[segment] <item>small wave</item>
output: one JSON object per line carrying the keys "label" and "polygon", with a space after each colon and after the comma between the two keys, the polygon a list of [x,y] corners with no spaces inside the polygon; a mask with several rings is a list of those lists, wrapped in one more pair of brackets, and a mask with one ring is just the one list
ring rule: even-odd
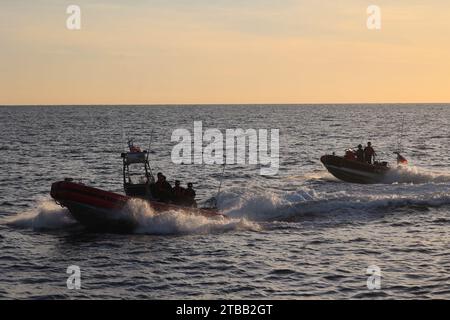
{"label": "small wave", "polygon": [[258,231],[261,229],[259,225],[244,218],[236,219],[228,219],[224,217],[208,217],[194,214],[184,211],[172,210],[159,213],[153,210],[151,206],[144,200],[134,199],[129,201],[120,214],[128,217],[137,223],[137,227],[134,233],[143,234],[153,234],[157,235],[178,234],[199,234],[243,230]]}
{"label": "small wave", "polygon": [[436,183],[445,183],[450,182],[450,172],[438,172],[430,171],[414,166],[399,166],[389,171],[385,178],[384,183],[413,183],[417,184],[433,182]]}
{"label": "small wave", "polygon": [[239,189],[231,189],[224,192],[218,197],[218,206],[227,216],[237,218],[245,217],[255,221],[266,221],[271,220],[281,215],[288,215],[296,212],[296,204],[315,200],[315,193],[305,187],[303,190],[292,192],[285,192],[281,194],[277,194],[273,192],[261,190],[257,192],[243,191]]}
{"label": "small wave", "polygon": [[410,208],[416,211],[422,211],[429,208],[450,205],[450,194],[447,189],[439,188],[439,185],[429,184],[418,189],[410,190],[404,194],[378,194],[356,193],[352,191],[322,192],[315,192],[305,188],[295,192],[274,193],[269,191],[251,192],[247,191],[229,190],[220,195],[218,200],[219,206],[227,215],[235,218],[246,217],[254,221],[296,221],[296,218],[308,215],[344,214],[342,215],[376,212],[387,209]]}
{"label": "small wave", "polygon": [[[188,212],[174,210],[162,212],[155,212],[147,202],[139,199],[134,199],[129,201],[121,211],[114,213],[116,218],[124,219],[134,222],[137,226],[133,233],[140,234],[165,235],[182,234],[201,234],[243,230],[258,231],[262,229],[257,223],[249,221],[245,218],[235,219],[228,219],[224,217],[209,217],[192,214]],[[27,212],[20,213],[15,216],[4,219],[6,224],[18,228],[31,229],[35,231],[64,229],[78,224],[71,216],[68,210],[59,206],[51,200],[47,199],[43,200],[39,200],[35,208]]]}
{"label": "small wave", "polygon": [[327,171],[325,170],[321,170],[323,171],[317,171],[300,175],[296,175],[290,176],[285,179],[290,180],[311,181],[324,181],[328,182],[330,181],[334,182],[339,180],[332,175]]}
{"label": "small wave", "polygon": [[269,274],[278,275],[287,275],[296,274],[297,272],[295,270],[287,268],[282,268],[278,269],[274,269],[269,272]]}
{"label": "small wave", "polygon": [[15,216],[6,218],[6,224],[14,227],[31,229],[36,231],[62,229],[76,224],[76,222],[70,215],[69,211],[59,206],[51,200],[47,199],[38,200],[37,206],[31,210],[26,212],[20,213]]}
{"label": "small wave", "polygon": [[372,195],[364,197],[352,197],[337,199],[330,199],[318,200],[313,204],[304,206],[302,209],[300,206],[300,212],[307,213],[332,212],[337,213],[341,212],[356,213],[373,212],[383,210],[389,208],[393,209],[400,208],[411,208],[417,211],[422,211],[427,208],[438,207],[446,205],[450,205],[450,195],[445,193],[438,193],[433,195],[413,196],[386,195],[380,196],[376,196]]}

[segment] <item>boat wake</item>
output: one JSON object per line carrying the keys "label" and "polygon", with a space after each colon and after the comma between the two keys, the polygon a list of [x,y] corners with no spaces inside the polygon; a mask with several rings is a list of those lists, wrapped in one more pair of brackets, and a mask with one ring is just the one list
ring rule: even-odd
{"label": "boat wake", "polygon": [[389,187],[396,190],[377,189],[373,190],[369,194],[367,189],[335,191],[331,192],[318,192],[306,188],[293,192],[275,193],[267,191],[262,191],[258,193],[233,189],[225,191],[218,199],[219,207],[226,215],[234,218],[245,217],[253,221],[295,221],[311,215],[329,217],[333,215],[345,216],[360,215],[374,212],[383,212],[387,209],[393,210],[404,208],[422,211],[432,208],[444,206],[450,206],[450,185],[430,183],[421,185],[393,185]]}
{"label": "boat wake", "polygon": [[[254,231],[261,231],[261,222],[284,221],[298,221],[310,216],[331,218],[334,214],[343,217],[363,216],[375,212],[393,212],[400,208],[422,211],[443,206],[450,206],[450,176],[442,173],[425,172],[413,167],[401,168],[400,175],[415,178],[416,183],[395,183],[388,185],[369,185],[347,184],[344,189],[337,191],[332,184],[325,190],[315,190],[306,186],[296,191],[272,192],[259,187],[225,189],[218,198],[218,205],[221,212],[228,217],[207,217],[176,210],[155,212],[147,202],[137,199],[130,200],[121,212],[116,212],[116,218],[128,220],[137,226],[133,233],[140,234],[167,235],[172,234],[201,234],[243,230]],[[59,206],[52,200],[45,198],[37,201],[35,209],[4,219],[9,226],[31,229],[36,231],[66,229],[80,226],[71,216],[68,210]]]}
{"label": "boat wake", "polygon": [[47,199],[39,199],[35,208],[29,211],[17,214],[16,216],[5,218],[5,223],[10,226],[18,228],[31,229],[37,231],[63,229],[75,226],[77,223],[71,216],[68,210],[57,205],[54,201]]}
{"label": "boat wake", "polygon": [[176,234],[195,234],[216,233],[241,230],[255,231],[259,231],[260,227],[257,223],[249,221],[245,218],[227,219],[223,217],[209,217],[187,213],[182,211],[172,210],[164,212],[156,212],[147,202],[137,199],[132,199],[127,204],[125,208],[119,214],[123,217],[124,215],[136,222],[138,226],[134,233],[143,234],[155,234],[159,235]]}
{"label": "boat wake", "polygon": [[392,168],[386,175],[384,183],[412,183],[416,184],[431,183],[443,183],[450,182],[450,172],[438,172],[430,171],[414,166],[399,166],[396,168]]}
{"label": "boat wake", "polygon": [[[400,166],[392,168],[386,174],[381,184],[406,183],[421,184],[430,183],[446,183],[450,182],[450,172],[442,171],[433,171],[414,166]],[[323,171],[306,174],[299,176],[292,176],[288,178],[291,180],[296,180],[310,182],[318,181],[326,183],[335,182],[343,183],[341,181],[334,177],[327,171],[323,169]]]}
{"label": "boat wake", "polygon": [[[180,211],[155,212],[147,202],[138,199],[134,199],[129,201],[125,207],[121,211],[114,213],[116,218],[125,219],[136,223],[137,227],[133,233],[140,234],[165,235],[218,233],[222,232],[243,230],[254,231],[258,231],[262,228],[256,222],[252,222],[244,218],[227,219],[223,217],[217,217],[213,218],[191,214]],[[71,216],[68,210],[57,205],[53,200],[47,199],[42,199],[37,202],[36,208],[26,212],[20,213],[15,216],[5,219],[5,224],[16,228],[31,229],[35,231],[40,231],[66,229],[76,226],[81,227]]]}
{"label": "boat wake", "polygon": [[295,175],[289,176],[285,178],[286,181],[293,180],[307,182],[312,182],[319,181],[327,183],[330,182],[340,182],[340,180],[339,180],[332,175],[327,171],[325,170],[320,170],[322,171],[317,171],[303,174],[299,175]]}

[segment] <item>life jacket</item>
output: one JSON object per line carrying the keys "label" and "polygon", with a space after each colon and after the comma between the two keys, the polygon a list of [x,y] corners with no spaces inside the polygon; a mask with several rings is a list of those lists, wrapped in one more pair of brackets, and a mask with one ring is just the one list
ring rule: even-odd
{"label": "life jacket", "polygon": [[175,186],[173,189],[173,192],[175,196],[183,196],[185,193],[185,189],[183,187],[179,186]]}
{"label": "life jacket", "polygon": [[375,153],[374,149],[371,147],[366,147],[364,150],[364,154],[367,156],[373,156]]}
{"label": "life jacket", "polygon": [[363,149],[359,149],[355,152],[356,154],[357,160],[360,161],[364,161],[364,151]]}
{"label": "life jacket", "polygon": [[351,150],[347,150],[345,155],[345,159],[350,160],[355,160],[356,158],[355,153]]}
{"label": "life jacket", "polygon": [[189,188],[185,190],[186,197],[187,196],[191,198],[194,199],[196,195],[195,191],[192,189]]}

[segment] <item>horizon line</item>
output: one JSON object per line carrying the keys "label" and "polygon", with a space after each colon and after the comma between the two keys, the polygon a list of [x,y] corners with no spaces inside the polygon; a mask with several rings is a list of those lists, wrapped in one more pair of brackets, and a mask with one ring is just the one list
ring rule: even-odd
{"label": "horizon line", "polygon": [[141,103],[135,104],[131,103],[117,104],[106,103],[106,104],[97,103],[93,104],[43,104],[0,104],[0,107],[76,107],[84,107],[90,106],[105,107],[118,106],[116,107],[127,106],[145,107],[160,106],[228,106],[278,106],[295,106],[308,105],[312,106],[319,105],[422,105],[426,104],[433,105],[441,105],[450,104],[450,102],[345,102],[331,103],[333,102],[319,103],[315,102],[313,103],[147,103],[149,104]]}

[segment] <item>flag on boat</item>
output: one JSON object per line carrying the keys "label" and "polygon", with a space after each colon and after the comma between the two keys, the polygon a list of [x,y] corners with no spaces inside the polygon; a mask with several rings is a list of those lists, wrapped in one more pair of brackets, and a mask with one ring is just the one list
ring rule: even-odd
{"label": "flag on boat", "polygon": [[397,163],[400,164],[404,165],[408,164],[408,160],[398,153],[397,154]]}

